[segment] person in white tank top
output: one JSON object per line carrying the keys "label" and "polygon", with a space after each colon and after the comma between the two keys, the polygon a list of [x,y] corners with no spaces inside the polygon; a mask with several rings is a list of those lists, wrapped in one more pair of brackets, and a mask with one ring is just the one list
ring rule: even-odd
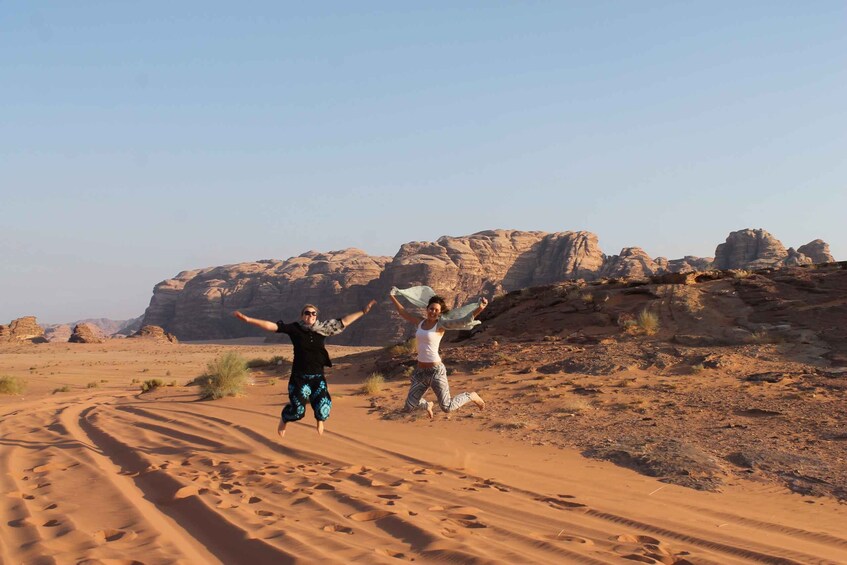
{"label": "person in white tank top", "polygon": [[[447,329],[466,327],[468,320],[463,319],[447,321],[440,319],[448,310],[444,299],[438,296],[430,297],[426,310],[426,316],[422,318],[407,311],[393,293],[389,296],[401,317],[408,322],[416,324],[417,366],[411,377],[411,382],[405,405],[405,410],[425,409],[430,419],[434,417],[434,403],[425,400],[423,396],[430,387],[435,392],[439,406],[443,412],[448,413],[456,410],[470,401],[482,410],[485,406],[485,402],[475,391],[467,392],[451,397],[445,368],[440,357],[439,348],[442,337]],[[478,306],[468,317],[473,320],[488,304],[487,298],[481,298]]]}

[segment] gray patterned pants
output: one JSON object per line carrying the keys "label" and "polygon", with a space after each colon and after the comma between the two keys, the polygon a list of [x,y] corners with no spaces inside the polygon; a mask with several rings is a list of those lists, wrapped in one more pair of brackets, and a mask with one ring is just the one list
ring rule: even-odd
{"label": "gray patterned pants", "polygon": [[464,392],[451,398],[445,366],[440,363],[430,368],[417,367],[412,375],[408,394],[405,405],[405,411],[411,411],[417,408],[426,410],[427,402],[423,397],[427,390],[431,387],[435,393],[440,407],[443,412],[453,412],[471,400],[469,392]]}

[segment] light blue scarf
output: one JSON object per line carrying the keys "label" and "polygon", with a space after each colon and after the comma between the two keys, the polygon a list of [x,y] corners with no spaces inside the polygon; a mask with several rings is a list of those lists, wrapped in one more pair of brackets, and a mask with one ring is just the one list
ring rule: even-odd
{"label": "light blue scarf", "polygon": [[[482,323],[474,319],[472,315],[475,310],[480,306],[480,302],[473,302],[458,308],[451,310],[439,318],[438,324],[444,329],[457,330],[469,330]],[[398,295],[403,297],[416,307],[427,308],[428,302],[436,294],[434,290],[427,286],[415,286],[405,289],[400,289],[393,287],[391,291],[391,295]]]}

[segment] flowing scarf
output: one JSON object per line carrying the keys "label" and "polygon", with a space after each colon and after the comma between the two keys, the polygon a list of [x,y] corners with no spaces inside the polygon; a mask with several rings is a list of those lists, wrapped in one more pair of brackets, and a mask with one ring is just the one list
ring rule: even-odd
{"label": "flowing scarf", "polygon": [[[480,306],[480,302],[473,302],[452,310],[442,315],[439,319],[438,324],[445,329],[456,330],[468,330],[482,323],[472,317],[473,312]],[[428,302],[436,294],[434,290],[427,286],[415,286],[405,289],[400,289],[393,287],[391,291],[391,295],[398,295],[403,297],[416,307],[427,308]]]}

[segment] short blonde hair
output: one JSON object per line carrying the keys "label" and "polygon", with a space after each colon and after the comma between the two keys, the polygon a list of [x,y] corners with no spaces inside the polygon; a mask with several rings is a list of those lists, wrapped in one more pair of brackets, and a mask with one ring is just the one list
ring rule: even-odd
{"label": "short blonde hair", "polygon": [[302,308],[301,309],[301,316],[305,310],[309,308],[314,309],[319,315],[319,310],[315,305],[306,303],[308,304],[304,304]]}

